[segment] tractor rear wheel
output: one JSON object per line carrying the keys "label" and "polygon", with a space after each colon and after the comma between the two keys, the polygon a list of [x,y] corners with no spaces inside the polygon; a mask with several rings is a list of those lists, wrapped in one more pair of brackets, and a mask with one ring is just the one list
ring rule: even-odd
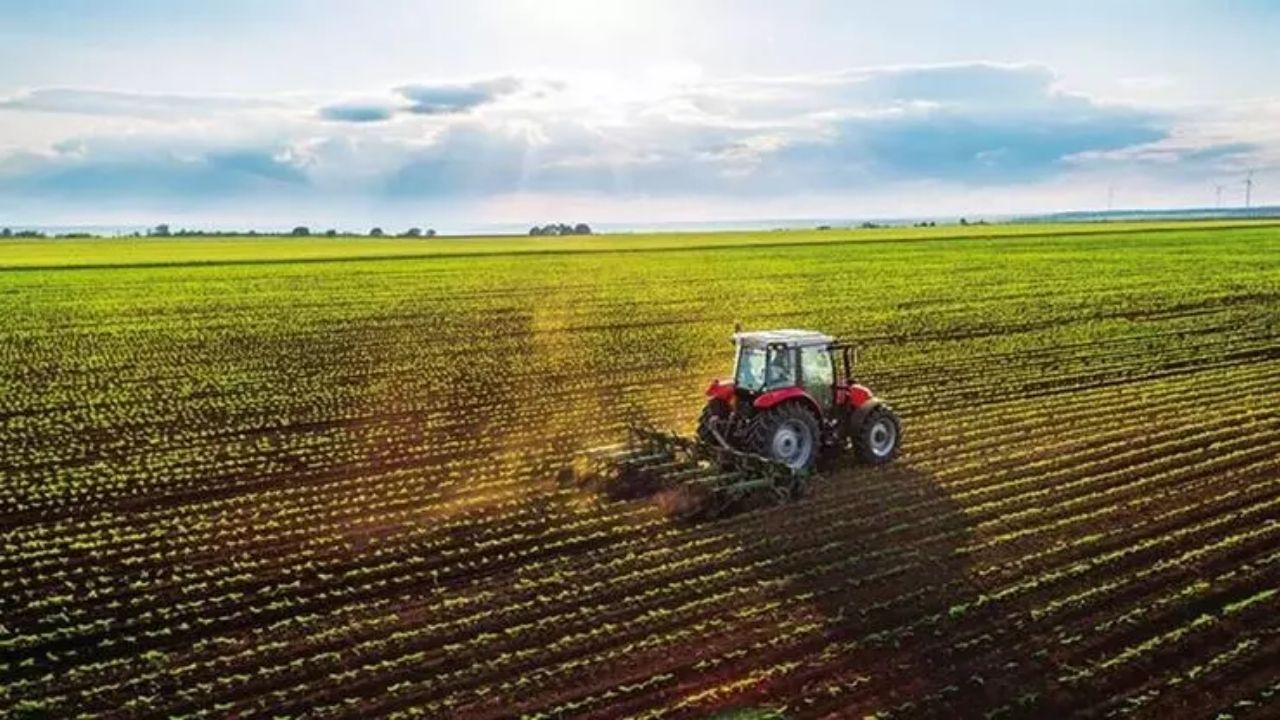
{"label": "tractor rear wheel", "polygon": [[893,410],[886,405],[879,405],[870,411],[853,437],[853,445],[859,460],[865,463],[876,465],[887,463],[895,457],[900,446],[901,436],[900,422]]}
{"label": "tractor rear wheel", "polygon": [[721,444],[712,430],[713,426],[719,431],[722,437],[725,435],[724,422],[730,417],[731,409],[728,403],[718,398],[712,398],[706,403],[698,421],[697,432],[697,437],[702,443],[720,448]]}
{"label": "tractor rear wheel", "polygon": [[773,407],[759,415],[754,422],[750,438],[751,452],[782,462],[795,470],[811,470],[816,463],[819,449],[820,431],[817,419],[812,412],[794,401]]}

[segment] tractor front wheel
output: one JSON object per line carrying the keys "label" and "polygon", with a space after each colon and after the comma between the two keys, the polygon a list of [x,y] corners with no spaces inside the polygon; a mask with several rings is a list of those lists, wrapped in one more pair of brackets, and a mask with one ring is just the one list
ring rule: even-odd
{"label": "tractor front wheel", "polygon": [[853,445],[859,460],[865,463],[876,465],[887,463],[897,454],[901,439],[901,426],[898,418],[891,408],[885,405],[880,405],[871,410],[858,429],[853,439]]}
{"label": "tractor front wheel", "polygon": [[820,433],[819,424],[813,413],[795,402],[779,405],[766,411],[756,418],[752,431],[750,447],[754,453],[782,462],[794,470],[811,470],[817,461]]}

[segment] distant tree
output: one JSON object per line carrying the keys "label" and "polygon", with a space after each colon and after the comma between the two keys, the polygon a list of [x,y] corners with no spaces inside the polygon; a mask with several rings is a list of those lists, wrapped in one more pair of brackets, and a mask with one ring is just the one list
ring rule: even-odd
{"label": "distant tree", "polygon": [[8,238],[12,237],[13,234],[11,229],[7,227],[3,228],[3,230],[0,230],[0,237]]}
{"label": "distant tree", "polygon": [[437,234],[436,230],[432,228],[428,228],[424,234],[428,237],[435,237]]}
{"label": "distant tree", "polygon": [[966,226],[969,224],[966,218],[962,217],[961,219],[960,217],[959,224],[962,226]]}
{"label": "distant tree", "polygon": [[155,236],[166,237],[171,234],[169,224],[159,224],[153,228],[150,234]]}
{"label": "distant tree", "polygon": [[817,225],[816,230],[820,231],[824,231],[831,230],[832,229],[830,225],[824,225]]}
{"label": "distant tree", "polygon": [[529,236],[558,236],[581,235],[588,235],[592,234],[592,230],[588,224],[584,223],[571,224],[563,223],[550,223],[540,226],[534,225],[528,231]]}
{"label": "distant tree", "polygon": [[291,231],[291,235],[296,236],[309,236],[310,232],[309,228],[305,226],[297,226]]}
{"label": "distant tree", "polygon": [[337,235],[337,231],[334,229],[328,229],[323,233],[327,237],[334,237]]}
{"label": "distant tree", "polygon": [[877,224],[872,222],[868,221],[861,223],[859,227],[863,229],[875,229],[881,227]]}
{"label": "distant tree", "polygon": [[402,234],[403,237],[418,238],[422,236],[422,229],[415,227],[410,228]]}
{"label": "distant tree", "polygon": [[379,227],[373,227],[369,232],[370,237],[382,237],[384,234],[383,230]]}

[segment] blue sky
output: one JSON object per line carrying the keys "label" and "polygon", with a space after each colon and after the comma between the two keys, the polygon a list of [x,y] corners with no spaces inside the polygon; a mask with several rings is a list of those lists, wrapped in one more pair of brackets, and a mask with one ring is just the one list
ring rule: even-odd
{"label": "blue sky", "polygon": [[1255,171],[1255,203],[1280,201],[1280,2],[844,2],[529,0],[451,2],[293,0],[0,2],[0,223],[84,224],[169,222],[224,226],[434,225],[443,229],[560,219],[631,223],[725,219],[992,214],[1103,207],[1110,193],[1120,208],[1204,205],[1241,203],[1244,174]]}

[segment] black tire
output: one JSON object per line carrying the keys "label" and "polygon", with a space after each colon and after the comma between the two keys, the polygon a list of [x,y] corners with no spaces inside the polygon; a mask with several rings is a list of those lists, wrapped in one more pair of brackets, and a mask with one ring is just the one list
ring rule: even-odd
{"label": "black tire", "polygon": [[[752,424],[749,446],[754,453],[783,462],[797,470],[811,471],[816,463],[820,449],[820,428],[817,419],[811,411],[795,401],[773,407],[759,415]],[[788,436],[794,438],[794,445],[786,440]],[[794,452],[787,452],[788,447],[796,447]],[[807,446],[807,453],[802,449]]]}
{"label": "black tire", "polygon": [[899,419],[888,405],[880,405],[871,410],[855,432],[853,444],[858,459],[865,464],[880,465],[890,462],[897,454],[901,444],[902,433]]}
{"label": "black tire", "polygon": [[728,403],[718,398],[712,398],[706,403],[698,421],[697,438],[704,444],[720,447],[721,443],[710,429],[714,423],[719,423],[722,436],[725,432],[723,421],[731,415],[731,409]]}

